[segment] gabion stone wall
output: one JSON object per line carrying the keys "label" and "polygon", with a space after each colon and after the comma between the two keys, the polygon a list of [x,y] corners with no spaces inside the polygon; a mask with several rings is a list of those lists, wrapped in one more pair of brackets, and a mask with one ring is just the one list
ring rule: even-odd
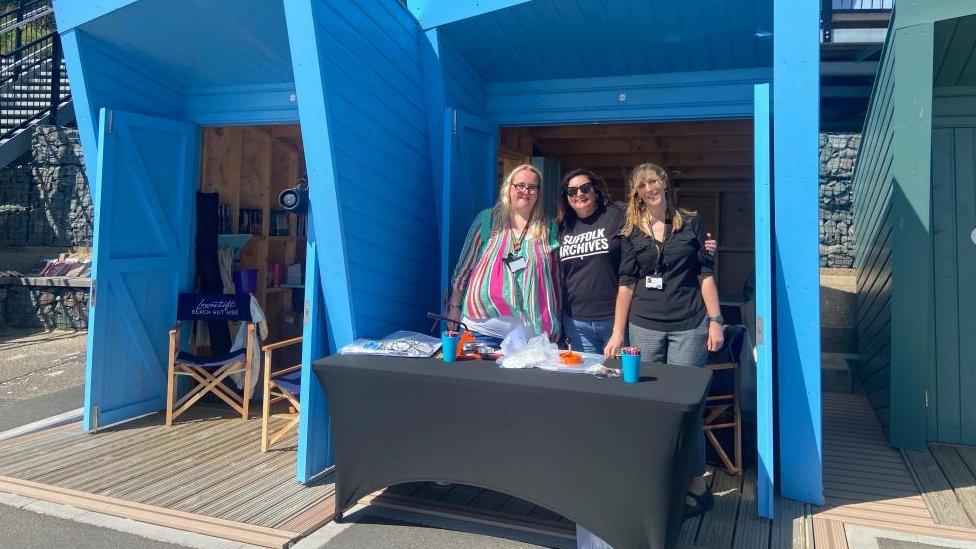
{"label": "gabion stone wall", "polygon": [[820,187],[819,191],[820,221],[819,231],[820,241],[820,267],[843,268],[853,268],[855,255],[853,224],[853,171],[860,144],[860,134],[842,134],[820,133]]}
{"label": "gabion stone wall", "polygon": [[76,129],[51,126],[42,126],[35,129],[30,158],[0,171],[0,246],[10,247],[27,246],[84,247],[91,246],[93,227],[93,209],[87,181],[85,177],[81,149]]}
{"label": "gabion stone wall", "polygon": [[32,139],[32,158],[31,167],[33,182],[31,221],[28,237],[28,246],[91,246],[93,227],[93,208],[84,169],[83,158],[77,129],[52,126],[41,126],[36,129]]}
{"label": "gabion stone wall", "polygon": [[[31,153],[11,166],[0,170],[0,248],[9,253],[24,247],[45,247],[60,248],[92,246],[93,210],[77,129],[52,126],[40,126],[33,131]],[[88,289],[48,287],[1,286],[0,291],[0,326],[37,327],[67,329],[86,329],[88,316]]]}
{"label": "gabion stone wall", "polygon": [[88,289],[75,288],[6,286],[0,288],[0,326],[33,327],[49,329],[59,329],[82,330],[87,328],[88,316]]}
{"label": "gabion stone wall", "polygon": [[32,183],[30,168],[27,164],[16,164],[0,169],[0,247],[25,246],[27,241],[27,228],[30,222],[29,209],[29,197]]}

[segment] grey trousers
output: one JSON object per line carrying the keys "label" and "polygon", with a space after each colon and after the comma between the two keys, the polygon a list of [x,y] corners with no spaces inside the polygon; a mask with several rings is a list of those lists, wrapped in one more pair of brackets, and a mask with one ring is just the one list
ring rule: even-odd
{"label": "grey trousers", "polygon": [[[709,322],[706,318],[700,326],[690,330],[663,332],[640,327],[630,323],[628,327],[630,345],[641,349],[642,361],[647,361],[682,366],[691,366],[704,367],[708,359],[707,344]],[[692,473],[696,476],[702,476],[706,473],[705,462],[705,439],[703,430],[699,428],[694,442],[695,446],[692,468]]]}

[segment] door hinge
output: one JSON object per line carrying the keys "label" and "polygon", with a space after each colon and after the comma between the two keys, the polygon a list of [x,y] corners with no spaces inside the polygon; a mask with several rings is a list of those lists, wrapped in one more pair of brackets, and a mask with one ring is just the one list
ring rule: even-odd
{"label": "door hinge", "polygon": [[98,405],[93,405],[91,411],[91,431],[94,431],[98,429],[99,417],[99,409]]}
{"label": "door hinge", "polygon": [[452,135],[456,135],[458,132],[458,113],[457,109],[452,109],[452,118],[451,127]]}
{"label": "door hinge", "polygon": [[93,308],[96,306],[97,288],[97,280],[93,279],[91,281],[89,303],[89,308]]}
{"label": "door hinge", "polygon": [[925,407],[928,408],[929,406],[929,390],[926,388],[924,392]]}
{"label": "door hinge", "polygon": [[764,317],[761,315],[757,315],[756,322],[757,322],[756,329],[756,345],[762,345],[764,342]]}
{"label": "door hinge", "polygon": [[106,130],[106,134],[113,134],[113,113],[112,109],[107,111]]}
{"label": "door hinge", "polygon": [[303,310],[303,325],[308,325],[310,322],[310,305],[308,301],[305,300]]}

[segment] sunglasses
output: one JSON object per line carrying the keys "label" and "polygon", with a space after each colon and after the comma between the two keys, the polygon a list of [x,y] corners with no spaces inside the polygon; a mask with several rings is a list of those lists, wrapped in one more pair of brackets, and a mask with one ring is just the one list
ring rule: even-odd
{"label": "sunglasses", "polygon": [[575,196],[579,191],[586,195],[590,194],[593,190],[594,186],[590,183],[586,183],[576,187],[568,186],[564,189],[567,196],[571,197]]}

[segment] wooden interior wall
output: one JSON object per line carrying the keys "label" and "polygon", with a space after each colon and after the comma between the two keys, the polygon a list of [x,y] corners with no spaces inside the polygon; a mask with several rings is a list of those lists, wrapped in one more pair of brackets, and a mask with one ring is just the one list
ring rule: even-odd
{"label": "wooden interior wall", "polygon": [[740,297],[744,286],[754,272],[754,209],[752,120],[728,120],[634,124],[612,124],[501,128],[498,159],[499,182],[512,167],[528,160],[535,154],[559,161],[563,174],[574,168],[589,168],[606,181],[615,200],[627,201],[627,179],[631,170],[641,162],[656,162],[668,170],[678,190],[679,203],[682,207],[699,212],[706,227],[720,242],[716,264],[720,292],[724,298],[733,299]]}
{"label": "wooden interior wall", "polygon": [[259,234],[253,234],[240,253],[240,262],[235,265],[235,269],[258,269],[258,285],[255,295],[268,321],[269,331],[268,341],[275,341],[301,334],[301,311],[292,306],[293,293],[302,291],[283,287],[267,287],[268,268],[271,263],[293,264],[304,263],[305,249],[305,237],[298,237],[298,214],[288,214],[288,236],[270,235],[271,212],[277,209],[277,197],[283,189],[295,186],[299,177],[305,174],[305,164],[299,125],[277,126],[240,126],[208,127],[203,130],[200,191],[220,193],[220,203],[231,207],[231,233],[238,233],[240,228],[239,212],[243,207],[261,210],[262,224]]}
{"label": "wooden interior wall", "polygon": [[498,170],[498,182],[499,186],[509,172],[517,166],[530,163],[533,151],[533,138],[528,129],[524,128],[503,128],[499,135],[499,149],[497,158]]}

